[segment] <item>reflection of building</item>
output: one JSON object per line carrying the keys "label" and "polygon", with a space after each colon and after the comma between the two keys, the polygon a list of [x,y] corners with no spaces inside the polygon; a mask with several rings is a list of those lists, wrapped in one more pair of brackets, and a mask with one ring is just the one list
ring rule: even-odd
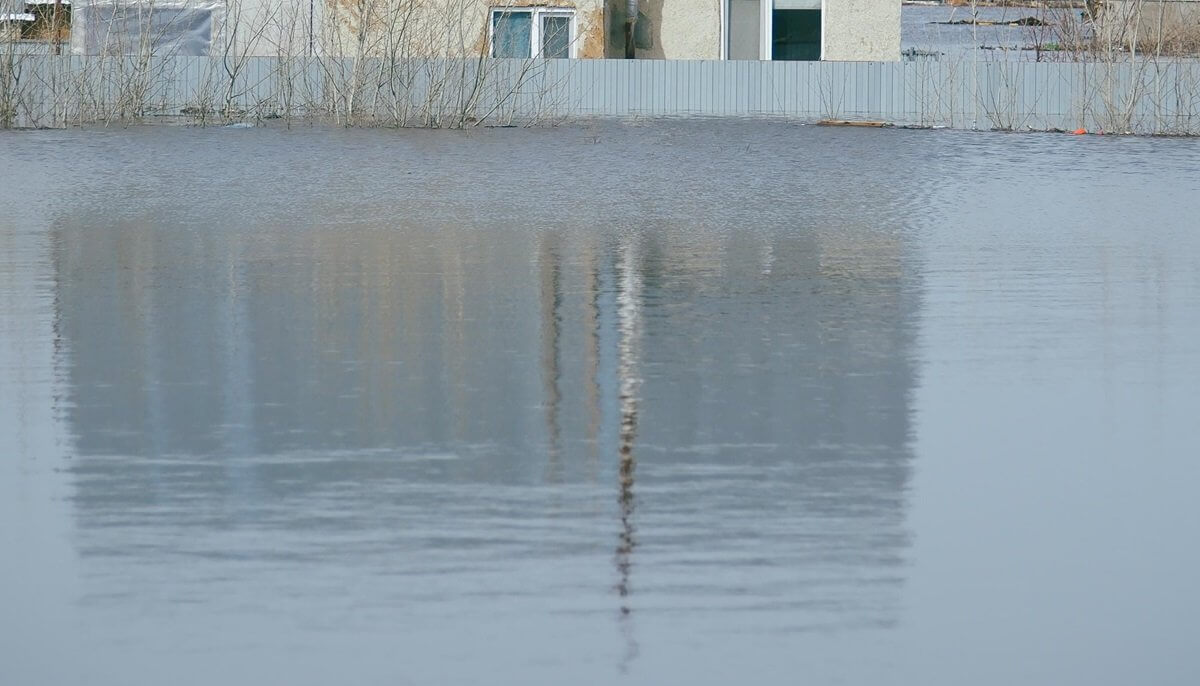
{"label": "reflection of building", "polygon": [[[910,353],[917,296],[907,287],[902,244],[875,228],[846,228],[822,236],[781,234],[757,243],[719,233],[712,241],[647,241],[642,262],[644,315],[643,385],[638,428],[639,488],[660,492],[658,503],[646,502],[638,511],[643,530],[655,506],[694,512],[709,525],[659,538],[656,548],[665,564],[678,564],[681,579],[690,574],[683,562],[699,550],[744,551],[747,559],[773,549],[772,563],[782,565],[777,591],[804,610],[810,622],[834,625],[889,622],[898,596],[893,585],[903,576],[899,569],[905,546],[904,500],[910,472],[908,396],[914,379]],[[660,493],[674,479],[691,480],[675,499]],[[639,559],[648,567],[654,559],[643,549]],[[673,255],[690,253],[689,261],[674,260]]]}
{"label": "reflection of building", "polygon": [[[585,461],[587,453],[568,446],[598,440],[595,432],[584,428],[584,400],[597,392],[571,380],[596,378],[607,414],[599,437],[607,463],[617,465],[619,511],[615,557],[621,624],[635,656],[633,618],[637,613],[639,580],[669,578],[689,589],[708,554],[723,551],[727,565],[736,562],[739,548],[752,558],[768,548],[780,567],[772,588],[811,623],[828,627],[875,625],[893,622],[906,538],[904,515],[910,469],[908,400],[913,380],[911,349],[917,303],[900,239],[877,217],[878,226],[842,226],[819,235],[781,233],[754,239],[721,231],[651,232],[639,240],[615,239],[601,260],[571,260],[570,255],[594,253],[594,242],[583,238],[575,248],[557,235],[540,243],[543,345],[543,378],[556,380],[546,391],[547,406],[556,407],[554,436],[566,463]],[[693,512],[698,526],[685,528],[663,513]],[[674,532],[654,536],[656,517]]]}
{"label": "reflection of building", "polygon": [[[541,403],[536,371],[538,331],[515,324],[536,315],[535,302],[520,302],[514,278],[484,264],[463,265],[481,257],[460,252],[451,229],[438,235],[440,243],[424,251],[398,241],[387,231],[369,232],[349,246],[334,236],[302,231],[253,244],[243,236],[185,235],[127,224],[102,231],[59,229],[67,239],[59,255],[61,324],[71,346],[74,405],[71,411],[81,453],[126,455],[268,453],[430,445],[498,443],[516,448],[537,445],[538,425],[523,409]],[[322,255],[321,259],[279,268],[280,255]]]}
{"label": "reflection of building", "polygon": [[[901,243],[880,216],[819,231],[782,225],[738,232],[725,226],[626,231],[568,226],[528,229],[507,225],[500,241],[495,226],[242,227],[217,208],[199,208],[188,220],[207,229],[188,230],[159,215],[94,224],[93,209],[57,223],[54,239],[58,289],[58,326],[68,353],[66,418],[75,440],[81,518],[119,512],[127,498],[178,501],[184,514],[197,502],[237,509],[316,491],[356,514],[395,504],[391,488],[415,474],[407,456],[470,456],[429,463],[418,472],[423,481],[486,500],[486,489],[547,483],[600,484],[611,493],[607,524],[619,610],[629,634],[643,588],[692,588],[705,565],[746,565],[762,589],[797,607],[799,620],[858,625],[891,621],[904,551],[914,302]],[[154,527],[184,526],[166,517]],[[327,495],[350,488],[353,499]]]}

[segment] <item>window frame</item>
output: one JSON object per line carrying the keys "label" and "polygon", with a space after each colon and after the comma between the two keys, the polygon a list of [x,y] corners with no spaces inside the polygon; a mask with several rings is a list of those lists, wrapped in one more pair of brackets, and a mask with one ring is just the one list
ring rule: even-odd
{"label": "window frame", "polygon": [[[773,12],[775,8],[775,0],[759,0],[759,61],[773,61]],[[731,17],[730,0],[722,0],[721,36],[720,59],[729,61],[730,45]],[[826,25],[828,6],[828,0],[821,0],[819,9],[821,26],[820,34],[820,54],[819,61],[826,61]]]}
{"label": "window frame", "polygon": [[543,47],[542,32],[542,17],[567,17],[569,21],[569,34],[568,39],[569,53],[566,59],[577,58],[577,16],[575,8],[544,6],[491,6],[488,15],[488,55],[490,59],[506,59],[494,57],[496,47],[495,40],[496,16],[520,13],[531,14],[530,59],[541,59]]}

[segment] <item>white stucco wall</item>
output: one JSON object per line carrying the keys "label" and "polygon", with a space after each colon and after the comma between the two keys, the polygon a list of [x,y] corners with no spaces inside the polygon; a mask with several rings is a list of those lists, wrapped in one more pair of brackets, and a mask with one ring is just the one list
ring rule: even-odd
{"label": "white stucco wall", "polygon": [[719,59],[721,55],[722,25],[724,0],[640,0],[640,12],[650,23],[649,29],[655,42],[651,48],[637,50],[637,58],[676,59]]}
{"label": "white stucco wall", "polygon": [[898,61],[900,57],[900,35],[901,7],[900,0],[825,0],[823,13],[824,31],[824,44],[823,59],[835,61]]}

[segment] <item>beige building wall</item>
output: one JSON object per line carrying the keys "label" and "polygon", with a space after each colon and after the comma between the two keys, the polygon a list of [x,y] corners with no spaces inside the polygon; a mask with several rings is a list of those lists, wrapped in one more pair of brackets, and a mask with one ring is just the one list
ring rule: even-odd
{"label": "beige building wall", "polygon": [[1108,0],[1096,10],[1096,33],[1113,45],[1125,48],[1135,47],[1141,54],[1194,55],[1200,50],[1200,0]]}
{"label": "beige building wall", "polygon": [[[319,43],[321,12],[321,0],[317,0],[312,6],[311,23],[309,0],[226,0],[221,18],[214,27],[214,47],[210,54],[222,54],[226,48],[234,55],[274,56],[278,55],[299,56],[308,54],[311,46],[315,52]],[[310,27],[314,35],[310,45]]]}
{"label": "beige building wall", "polygon": [[833,61],[898,61],[900,57],[900,40],[901,7],[900,0],[825,0],[823,13],[824,31],[823,59]]}
{"label": "beige building wall", "polygon": [[[622,58],[625,53],[626,0],[158,0],[156,7],[186,7],[213,11],[210,55],[384,55],[397,58],[477,56],[489,52],[490,15],[493,8],[549,7],[574,10],[574,58]],[[644,59],[720,59],[723,53],[725,0],[640,0],[635,56]],[[823,59],[843,61],[895,61],[900,57],[900,0],[824,0]],[[1193,9],[1200,6],[1200,0],[1154,4],[1169,10],[1169,26],[1195,25]],[[91,2],[110,5],[119,0],[76,0],[76,6]],[[764,17],[770,17],[770,0],[763,0]]]}
{"label": "beige building wall", "polygon": [[317,0],[322,16],[320,34],[323,53],[328,54],[356,54],[362,45],[366,54],[392,54],[398,49],[403,56],[458,57],[485,54],[489,49],[491,10],[495,8],[548,7],[574,10],[575,24],[574,56],[580,58],[599,58],[610,56],[606,43],[605,0]]}
{"label": "beige building wall", "polygon": [[[565,7],[575,11],[575,56],[579,58],[619,58],[624,56],[625,0],[314,0],[314,42],[317,52],[328,55],[385,54],[444,57],[477,56],[489,50],[490,10],[494,7]],[[721,59],[725,0],[640,0],[636,56],[643,59]],[[900,0],[824,0],[824,60],[893,61],[900,57]],[[240,24],[239,35],[251,54],[303,54],[308,48],[309,0],[227,0],[226,21]]]}
{"label": "beige building wall", "polygon": [[[367,16],[373,33],[382,36],[397,15],[408,16],[406,32],[411,35],[409,50],[414,54],[425,53],[438,56],[477,55],[488,49],[490,10],[494,7],[556,7],[573,9],[576,13],[575,57],[582,58],[624,58],[625,0],[317,0],[322,18],[321,42],[327,54],[346,54],[355,49],[363,16]],[[724,0],[640,0],[637,58],[646,59],[720,59]],[[244,2],[264,2],[269,0],[236,0]]]}
{"label": "beige building wall", "polygon": [[[900,57],[900,0],[825,0],[823,13],[824,29],[824,46],[823,59],[839,61],[898,61]],[[642,19],[647,22],[653,45],[637,51],[638,58],[693,59],[721,59],[724,36],[723,26],[726,0],[640,0]]]}
{"label": "beige building wall", "polygon": [[639,29],[642,44],[636,52],[638,58],[669,59],[720,59],[724,0],[640,0],[640,20],[643,24]]}

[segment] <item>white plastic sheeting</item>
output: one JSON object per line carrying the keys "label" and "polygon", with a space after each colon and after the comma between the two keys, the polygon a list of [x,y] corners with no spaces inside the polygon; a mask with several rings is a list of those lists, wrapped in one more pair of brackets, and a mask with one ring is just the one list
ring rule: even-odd
{"label": "white plastic sheeting", "polygon": [[159,56],[208,56],[224,16],[225,3],[221,0],[76,0],[72,9],[71,49],[75,54],[90,55],[152,54]]}

